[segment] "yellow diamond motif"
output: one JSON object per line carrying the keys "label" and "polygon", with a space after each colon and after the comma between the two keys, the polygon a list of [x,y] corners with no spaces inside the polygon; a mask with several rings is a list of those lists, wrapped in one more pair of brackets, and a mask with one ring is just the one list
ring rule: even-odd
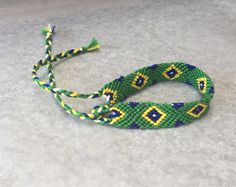
{"label": "yellow diamond motif", "polygon": [[160,125],[161,121],[163,121],[163,119],[167,116],[166,113],[165,113],[160,109],[155,106],[153,106],[149,108],[142,114],[142,118],[143,116],[147,121],[156,126]]}
{"label": "yellow diamond motif", "polygon": [[197,79],[199,91],[204,94],[205,92],[206,94],[206,89],[207,87],[206,82],[207,84],[207,79],[205,78],[199,78]]}
{"label": "yellow diamond motif", "polygon": [[111,103],[112,104],[114,104],[116,100],[117,96],[117,91],[111,90],[110,88],[106,88],[105,90],[104,88],[103,95],[107,96],[106,97],[107,101]]}
{"label": "yellow diamond motif", "polygon": [[119,109],[114,107],[110,108],[110,115],[107,117],[112,119],[110,123],[111,124],[112,124],[118,121],[125,116],[125,113]]}
{"label": "yellow diamond motif", "polygon": [[182,73],[182,71],[174,65],[172,65],[169,67],[162,73],[167,79],[172,80],[178,78]]}
{"label": "yellow diamond motif", "polygon": [[206,110],[208,106],[206,104],[200,103],[190,109],[187,113],[188,114],[193,117],[196,118],[200,117],[202,113]]}
{"label": "yellow diamond motif", "polygon": [[145,75],[139,72],[138,72],[133,81],[132,82],[131,86],[137,89],[139,89],[143,88],[146,84],[148,80],[148,76]]}

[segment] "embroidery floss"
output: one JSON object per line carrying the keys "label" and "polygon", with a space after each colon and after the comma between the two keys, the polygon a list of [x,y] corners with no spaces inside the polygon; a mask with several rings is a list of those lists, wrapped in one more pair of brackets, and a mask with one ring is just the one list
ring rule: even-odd
{"label": "embroidery floss", "polygon": [[[55,55],[51,55],[52,43],[52,36],[55,30],[55,26],[48,25],[41,30],[45,36],[45,58],[41,60],[33,67],[32,74],[33,81],[44,90],[53,94],[58,104],[67,112],[81,119],[92,120],[96,123],[118,127],[127,128],[132,128],[137,129],[176,127],[189,123],[202,117],[207,112],[211,100],[214,94],[214,86],[211,78],[198,68],[192,65],[179,62],[163,63],[141,68],[130,74],[125,76],[122,76],[106,84],[98,91],[88,94],[84,94],[59,88],[56,85],[54,76],[52,63],[62,59],[79,55],[98,49],[100,46],[94,38],[89,45],[79,48],[71,49]],[[171,80],[186,83],[197,89],[202,95],[201,99],[191,102],[166,104],[168,103],[160,104],[153,102],[125,102],[124,100],[128,97],[158,82]],[[93,108],[90,113],[84,113],[74,109],[63,101],[61,96],[65,96],[75,98],[97,98],[103,96],[107,97],[107,102],[104,104]],[[49,83],[42,81],[37,75],[37,71],[43,66],[47,66]]]}

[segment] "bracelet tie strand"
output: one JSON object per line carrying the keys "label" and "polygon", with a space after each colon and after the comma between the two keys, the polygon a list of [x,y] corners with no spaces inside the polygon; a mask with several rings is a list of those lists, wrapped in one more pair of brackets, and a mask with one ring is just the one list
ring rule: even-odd
{"label": "bracelet tie strand", "polygon": [[[44,90],[53,94],[55,99],[61,108],[72,115],[81,119],[90,120],[103,125],[107,125],[124,128],[133,128],[137,129],[177,127],[191,122],[202,117],[208,111],[210,102],[214,94],[214,86],[211,78],[198,68],[192,65],[179,62],[163,63],[141,68],[130,74],[125,76],[122,76],[106,84],[98,91],[88,94],[84,94],[59,88],[56,85],[52,63],[70,57],[72,57],[96,50],[100,48],[100,46],[96,39],[93,39],[89,45],[82,47],[68,50],[58,54],[54,55],[51,54],[52,44],[52,36],[55,30],[55,26],[48,25],[42,29],[42,32],[45,36],[45,58],[41,60],[33,67],[32,74],[33,81]],[[182,103],[160,104],[153,102],[126,102],[123,100],[139,91],[162,81],[175,81],[187,83],[197,89],[201,94],[201,99],[195,101]],[[89,98],[91,99],[105,96],[108,101],[104,104],[100,105],[93,108],[90,113],[85,113],[74,109],[62,100],[62,96],[65,96],[75,98]],[[48,71],[48,83],[42,80],[37,76],[37,72],[42,66],[46,66]]]}

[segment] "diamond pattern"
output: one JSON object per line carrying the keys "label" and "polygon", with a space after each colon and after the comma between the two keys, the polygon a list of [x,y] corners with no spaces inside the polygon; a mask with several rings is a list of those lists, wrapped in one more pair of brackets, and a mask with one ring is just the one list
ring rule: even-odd
{"label": "diamond pattern", "polygon": [[197,79],[199,91],[204,94],[205,93],[206,93],[207,84],[206,86],[207,79],[205,78],[199,78]]}
{"label": "diamond pattern", "polygon": [[184,106],[184,103],[172,103],[172,107],[176,109],[179,109]]}
{"label": "diamond pattern", "polygon": [[153,106],[149,108],[143,113],[142,117],[144,117],[147,121],[156,126],[160,125],[160,123],[166,116],[166,114],[161,110],[155,106]]}
{"label": "diamond pattern", "polygon": [[206,105],[202,103],[199,104],[191,108],[187,113],[188,114],[195,118],[196,118],[200,117],[203,112],[207,109],[207,105]]}
{"label": "diamond pattern", "polygon": [[131,86],[137,89],[141,89],[142,88],[147,84],[148,78],[147,76],[139,72],[138,72],[133,81],[132,82]]}
{"label": "diamond pattern", "polygon": [[109,103],[114,104],[116,101],[117,95],[117,91],[112,90],[108,88],[107,88],[103,91],[103,95],[105,95],[107,102],[111,102]]}
{"label": "diamond pattern", "polygon": [[109,114],[108,118],[112,119],[110,123],[111,124],[112,124],[118,121],[124,117],[125,115],[125,113],[119,109],[114,107],[113,106],[110,110],[110,114]]}
{"label": "diamond pattern", "polygon": [[174,65],[171,65],[170,67],[165,70],[162,74],[168,79],[172,80],[178,78],[182,73],[182,71]]}

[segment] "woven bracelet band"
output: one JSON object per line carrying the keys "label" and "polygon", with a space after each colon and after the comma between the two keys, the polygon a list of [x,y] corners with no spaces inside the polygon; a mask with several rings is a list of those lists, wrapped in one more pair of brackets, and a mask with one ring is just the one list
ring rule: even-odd
{"label": "woven bracelet band", "polygon": [[[152,128],[156,128],[177,127],[191,122],[202,117],[208,111],[210,102],[214,94],[214,86],[211,78],[198,68],[192,65],[179,62],[163,63],[141,68],[126,76],[122,76],[104,85],[102,89],[93,93],[87,94],[83,94],[56,87],[52,63],[62,59],[78,55],[98,49],[100,46],[94,38],[88,46],[72,49],[55,55],[51,55],[52,36],[56,27],[50,25],[43,28],[42,31],[45,36],[45,58],[41,60],[33,67],[32,76],[34,82],[47,92],[51,92],[54,96],[58,104],[67,112],[81,119],[92,120],[97,123],[104,125],[108,125],[125,128],[139,128],[143,129]],[[162,81],[167,81],[167,80],[183,82],[192,86],[200,92],[202,97],[197,101],[181,103],[174,103],[168,104],[166,103],[160,104],[153,102],[125,102],[124,100],[137,92]],[[65,96],[75,98],[97,98],[102,96],[106,97],[107,101],[105,104],[94,107],[90,113],[84,113],[74,109],[63,101],[61,96]],[[43,81],[37,76],[37,72],[42,66],[46,66],[48,70],[48,82]]]}

